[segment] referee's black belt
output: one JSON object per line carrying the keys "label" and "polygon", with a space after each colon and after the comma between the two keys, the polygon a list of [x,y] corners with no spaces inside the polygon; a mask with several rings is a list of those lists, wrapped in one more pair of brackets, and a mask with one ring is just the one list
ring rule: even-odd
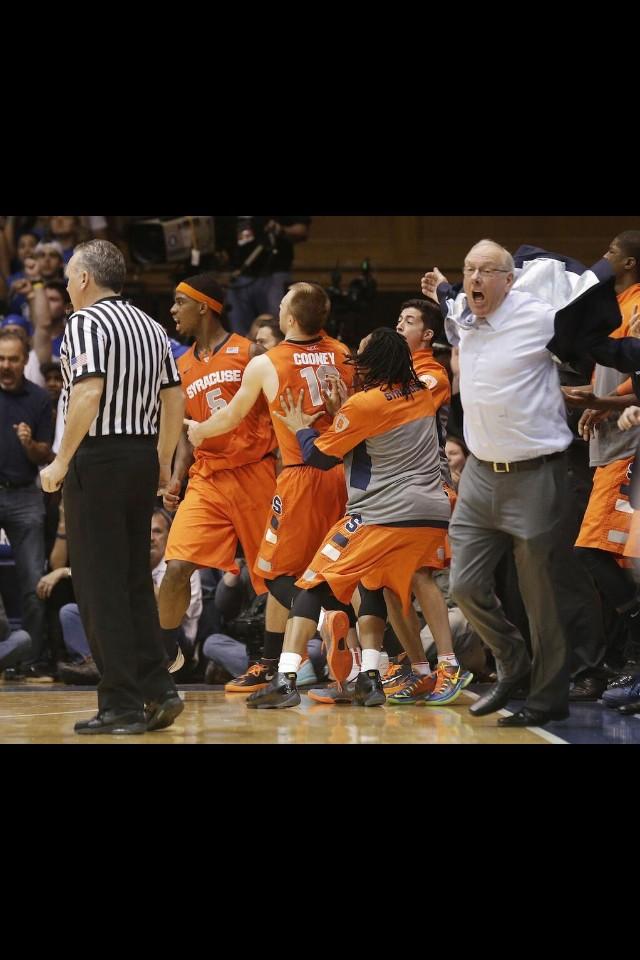
{"label": "referee's black belt", "polygon": [[536,469],[544,464],[544,463],[558,459],[565,455],[565,451],[560,451],[555,453],[521,461],[507,462],[497,462],[485,461],[475,458],[478,463],[496,473],[510,473]]}
{"label": "referee's black belt", "polygon": [[144,442],[150,444],[157,444],[158,434],[118,434],[112,433],[99,436],[92,436],[86,435],[82,441],[79,448],[84,447],[99,447],[104,444],[111,443],[115,443]]}

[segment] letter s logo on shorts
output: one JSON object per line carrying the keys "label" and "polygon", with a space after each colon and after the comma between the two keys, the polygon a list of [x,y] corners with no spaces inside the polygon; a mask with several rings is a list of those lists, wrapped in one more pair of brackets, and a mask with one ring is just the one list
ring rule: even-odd
{"label": "letter s logo on shorts", "polygon": [[339,413],[334,421],[334,427],[337,432],[341,432],[350,426],[350,422],[347,417],[343,413]]}
{"label": "letter s logo on shorts", "polygon": [[273,499],[272,504],[273,511],[278,515],[282,515],[283,511],[283,505],[282,501],[280,497],[276,495]]}
{"label": "letter s logo on shorts", "polygon": [[436,378],[429,374],[424,374],[419,376],[420,381],[426,385],[431,391],[436,387],[438,382]]}
{"label": "letter s logo on shorts", "polygon": [[350,533],[354,533],[362,522],[362,517],[358,514],[353,514],[350,518],[344,525],[346,530]]}

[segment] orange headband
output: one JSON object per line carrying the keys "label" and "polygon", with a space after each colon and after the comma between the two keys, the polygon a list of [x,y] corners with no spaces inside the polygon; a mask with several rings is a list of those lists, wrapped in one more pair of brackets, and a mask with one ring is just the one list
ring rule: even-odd
{"label": "orange headband", "polygon": [[220,314],[223,308],[223,304],[190,286],[190,285],[184,282],[180,282],[176,288],[176,292],[182,292],[191,298],[206,304],[217,313]]}

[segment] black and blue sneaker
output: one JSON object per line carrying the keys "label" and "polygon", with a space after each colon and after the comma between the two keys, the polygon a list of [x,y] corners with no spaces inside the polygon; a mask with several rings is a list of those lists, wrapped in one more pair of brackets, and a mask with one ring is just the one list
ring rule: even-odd
{"label": "black and blue sneaker", "polygon": [[356,679],[353,695],[352,704],[356,706],[370,707],[384,704],[386,700],[380,674],[378,670],[367,670],[360,673]]}
{"label": "black and blue sneaker", "polygon": [[302,701],[296,687],[296,672],[284,673],[278,672],[265,687],[251,694],[246,701],[248,707],[255,708],[277,709],[297,706]]}

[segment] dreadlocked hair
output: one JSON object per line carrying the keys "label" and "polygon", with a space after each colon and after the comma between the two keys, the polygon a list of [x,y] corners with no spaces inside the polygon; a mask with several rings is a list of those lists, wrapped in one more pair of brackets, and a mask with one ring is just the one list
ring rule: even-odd
{"label": "dreadlocked hair", "polygon": [[389,390],[399,385],[403,397],[408,398],[418,389],[426,389],[425,385],[419,379],[413,366],[411,353],[406,340],[392,329],[380,327],[374,330],[370,336],[363,350],[351,359],[358,373],[364,390],[376,387],[383,387]]}

